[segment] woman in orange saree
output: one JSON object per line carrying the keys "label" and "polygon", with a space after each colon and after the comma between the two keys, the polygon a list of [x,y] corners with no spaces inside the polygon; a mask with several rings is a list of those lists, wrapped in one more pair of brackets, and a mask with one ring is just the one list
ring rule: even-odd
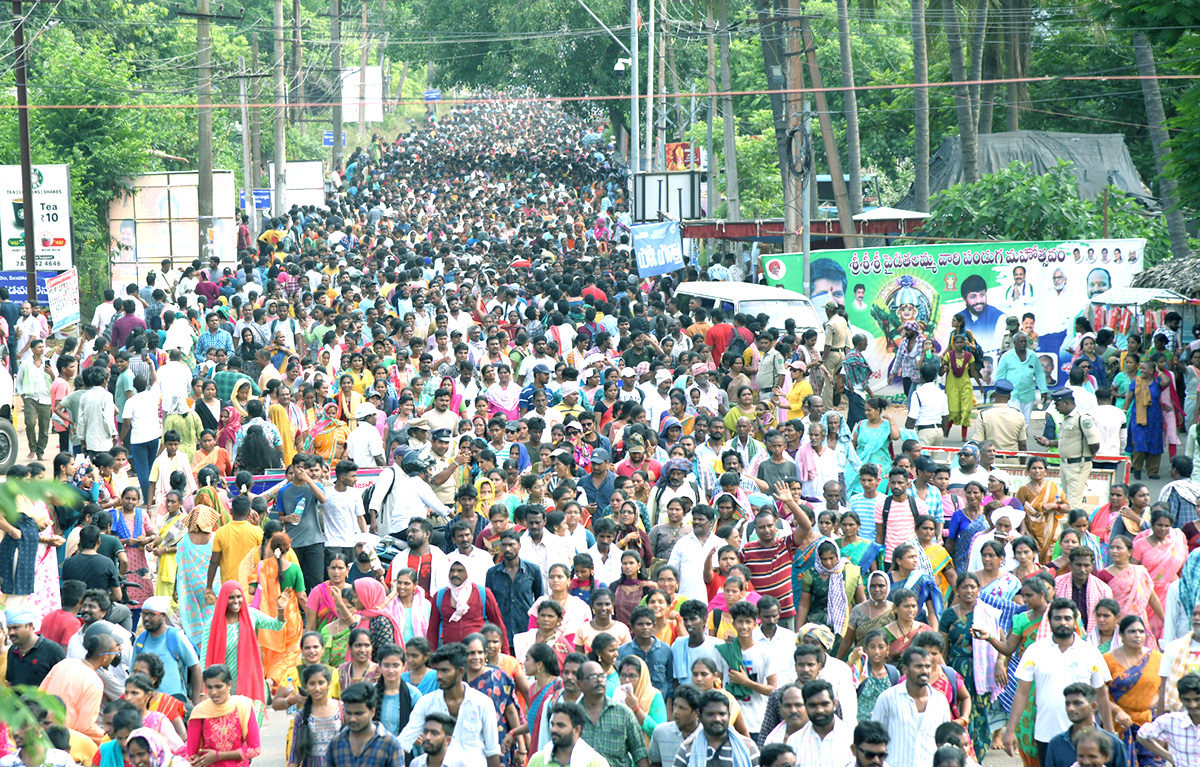
{"label": "woman in orange saree", "polygon": [[[1134,539],[1132,561],[1145,566],[1154,582],[1154,590],[1160,604],[1165,606],[1167,590],[1179,577],[1181,568],[1189,553],[1186,536],[1178,529],[1174,528],[1174,519],[1171,513],[1163,508],[1152,512],[1150,529],[1139,533]],[[1159,637],[1163,636],[1163,621],[1156,613],[1148,616],[1147,629],[1152,636]]]}
{"label": "woman in orange saree", "polygon": [[287,600],[283,610],[284,624],[281,630],[258,629],[259,644],[262,651],[264,672],[267,678],[278,684],[288,670],[300,662],[300,640],[304,630],[303,613],[306,597],[302,572],[299,566],[288,561],[285,557],[291,546],[290,536],[280,531],[270,538],[264,557],[259,561],[257,588],[251,603],[252,607],[277,604],[281,595]]}
{"label": "woman in orange saree", "polygon": [[1161,679],[1159,673],[1161,654],[1146,644],[1147,631],[1140,617],[1130,615],[1122,619],[1119,628],[1122,643],[1103,656],[1112,677],[1109,688],[1113,704],[1113,719],[1115,728],[1127,751],[1127,763],[1134,767],[1149,767],[1163,764],[1139,744],[1137,738],[1137,730],[1151,721],[1153,717],[1152,711],[1157,701]]}
{"label": "woman in orange saree", "polygon": [[350,430],[346,423],[339,416],[341,409],[337,402],[329,400],[324,407],[322,416],[318,418],[306,436],[302,451],[321,456],[328,464],[333,465],[344,449]]}

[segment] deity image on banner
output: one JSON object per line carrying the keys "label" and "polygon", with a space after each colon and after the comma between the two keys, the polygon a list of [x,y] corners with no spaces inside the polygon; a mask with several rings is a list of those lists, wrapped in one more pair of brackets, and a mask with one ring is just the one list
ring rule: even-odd
{"label": "deity image on banner", "polygon": [[894,352],[901,329],[906,322],[916,322],[922,334],[928,333],[937,323],[937,314],[940,301],[939,293],[928,283],[912,275],[902,275],[886,283],[877,295],[871,307],[871,315],[879,329],[881,338],[886,339],[888,352]]}

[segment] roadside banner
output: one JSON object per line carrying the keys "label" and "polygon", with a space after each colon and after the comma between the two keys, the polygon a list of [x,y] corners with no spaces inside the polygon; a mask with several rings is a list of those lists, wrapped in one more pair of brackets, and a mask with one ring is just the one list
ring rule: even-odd
{"label": "roadside banner", "polygon": [[[818,310],[831,300],[845,307],[853,335],[861,333],[868,337],[867,358],[873,370],[872,392],[897,397],[901,389],[895,353],[904,323],[914,321],[939,356],[950,333],[952,315],[962,315],[984,354],[980,367],[981,377],[988,388],[1009,315],[1018,317],[1020,328],[1031,336],[1052,388],[1066,382],[1061,369],[1072,359],[1075,317],[1086,316],[1097,330],[1108,323],[1095,321],[1099,313],[1089,299],[1111,288],[1126,287],[1143,267],[1145,239],[1094,240],[925,245],[821,251],[811,253],[811,297]],[[762,255],[761,264],[768,284],[803,291],[802,254]]]}
{"label": "roadside banner", "polygon": [[685,268],[680,227],[676,221],[631,226],[632,242],[636,256],[639,275],[643,277],[669,273]]}
{"label": "roadside banner", "polygon": [[78,272],[76,268],[72,268],[60,274],[46,280],[48,306],[53,322],[52,332],[57,332],[64,328],[78,324],[80,320],[80,290]]}

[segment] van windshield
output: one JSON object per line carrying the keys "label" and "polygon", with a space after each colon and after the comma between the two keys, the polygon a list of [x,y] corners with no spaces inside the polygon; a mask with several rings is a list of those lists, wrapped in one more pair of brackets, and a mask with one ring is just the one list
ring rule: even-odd
{"label": "van windshield", "polygon": [[796,322],[797,326],[802,328],[809,327],[821,328],[821,324],[810,304],[796,300],[749,300],[740,302],[739,311],[752,316],[761,313],[767,314],[769,318],[768,326],[772,328],[783,329],[786,318],[793,318]]}

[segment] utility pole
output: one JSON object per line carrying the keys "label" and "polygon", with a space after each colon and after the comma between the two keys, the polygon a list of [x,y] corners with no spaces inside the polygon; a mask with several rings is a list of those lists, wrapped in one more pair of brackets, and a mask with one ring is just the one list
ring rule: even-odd
{"label": "utility pole", "polygon": [[238,64],[240,73],[239,84],[240,105],[243,138],[242,149],[244,188],[246,203],[245,213],[251,217],[251,230],[257,233],[259,229],[257,211],[253,195],[253,191],[255,187],[252,174],[249,117],[249,110],[247,102],[247,71],[244,58],[239,56]]}
{"label": "utility pole", "polygon": [[846,182],[842,172],[837,145],[827,101],[823,88],[808,18],[801,16],[800,22],[804,51],[809,70],[809,74],[814,93],[822,136],[835,194],[838,217],[840,223],[844,245],[849,248],[858,247],[859,238],[855,234]]}
{"label": "utility pole", "polygon": [[707,32],[707,82],[708,96],[706,145],[707,169],[706,183],[708,206],[706,212],[707,218],[715,218],[714,212],[718,203],[716,189],[716,171],[714,163],[714,135],[713,124],[716,112],[716,99],[715,94],[717,89],[716,66],[715,39],[714,33],[715,25],[711,2],[707,4],[707,16],[705,28]]}
{"label": "utility pole", "polygon": [[[630,164],[631,174],[641,172],[639,122],[639,98],[638,89],[639,67],[638,22],[639,18],[637,0],[630,0],[631,42],[631,119],[630,142]],[[631,198],[635,200],[634,206],[630,213],[636,215],[636,198]],[[636,191],[636,180],[633,187]]]}
{"label": "utility pole", "polygon": [[[667,46],[666,23],[660,23],[658,54],[658,92],[659,110],[657,124],[657,149],[655,157],[658,162],[659,171],[666,171],[666,152],[665,148],[666,138],[667,105],[666,98],[666,72]],[[666,16],[665,0],[656,0],[661,3],[660,12],[661,18],[665,20]]]}
{"label": "utility pole", "polygon": [[[256,107],[249,107],[250,117],[252,174],[248,183],[254,187],[259,187],[261,180],[260,166],[262,157],[261,146],[261,120],[260,109]],[[251,103],[256,104],[261,103],[261,92],[259,79],[257,73],[260,62],[259,39],[259,33],[257,29],[251,29],[251,63],[249,69]]]}
{"label": "utility pole", "polygon": [[292,10],[293,14],[292,60],[292,74],[299,105],[293,109],[293,121],[299,123],[301,132],[305,131],[305,124],[302,119],[306,108],[302,105],[307,103],[304,79],[302,75],[302,42],[301,19],[302,10],[300,0],[293,0]]}
{"label": "utility pole", "polygon": [[32,167],[26,78],[28,62],[28,57],[24,34],[24,19],[21,0],[13,0],[14,40],[16,52],[15,75],[18,111],[22,190],[22,212],[27,288],[27,300],[35,300],[37,295],[36,263],[32,174]]}
{"label": "utility pole", "polygon": [[723,115],[723,139],[725,162],[727,208],[727,218],[731,221],[740,221],[740,199],[738,175],[736,160],[736,133],[731,92],[732,88],[730,62],[730,35],[728,11],[728,0],[720,0],[719,42],[721,63],[721,108]]}
{"label": "utility pole", "polygon": [[274,0],[273,26],[274,38],[274,156],[274,189],[272,213],[277,216],[284,212],[284,201],[286,170],[286,116],[284,29],[283,7],[282,0]]}
{"label": "utility pole", "polygon": [[199,0],[197,15],[198,53],[198,127],[199,135],[198,188],[199,256],[204,258],[211,245],[210,235],[213,219],[213,188],[212,184],[213,166],[212,133],[210,4],[208,0]]}
{"label": "utility pole", "polygon": [[809,102],[805,100],[802,107],[801,129],[805,148],[804,156],[801,161],[803,169],[801,195],[801,224],[802,228],[801,239],[802,265],[803,278],[802,291],[804,295],[810,295],[811,289],[811,234],[810,229],[813,168],[811,153],[811,110]]}
{"label": "utility pole", "polygon": [[341,135],[343,130],[342,119],[342,92],[341,19],[341,7],[340,0],[331,0],[330,23],[331,55],[331,66],[333,71],[334,85],[332,116],[333,147],[332,158],[332,163],[335,169],[341,167],[343,153],[341,141]]}
{"label": "utility pole", "polygon": [[369,59],[368,52],[367,27],[367,2],[363,1],[361,17],[361,51],[360,55],[358,129],[360,140],[365,139],[366,133],[366,71]]}
{"label": "utility pole", "polygon": [[[809,145],[798,134],[802,128],[802,102],[806,104],[800,91],[804,86],[802,59],[801,36],[797,21],[799,14],[799,0],[787,0],[787,25],[772,23],[771,29],[778,30],[779,40],[783,47],[781,67],[787,92],[780,101],[781,117],[785,132],[781,163],[784,186],[784,215],[785,221],[784,244],[785,252],[794,253],[803,250],[802,240],[808,229],[802,219],[802,199],[807,178],[797,174],[804,171],[807,157],[800,156]],[[763,35],[765,39],[768,27],[763,26]],[[773,47],[772,53],[779,49]]]}
{"label": "utility pole", "polygon": [[647,106],[645,132],[646,171],[654,171],[655,156],[653,129],[655,121],[654,77],[655,63],[655,33],[656,19],[655,0],[648,0],[649,8],[648,45],[646,83],[646,102]]}

